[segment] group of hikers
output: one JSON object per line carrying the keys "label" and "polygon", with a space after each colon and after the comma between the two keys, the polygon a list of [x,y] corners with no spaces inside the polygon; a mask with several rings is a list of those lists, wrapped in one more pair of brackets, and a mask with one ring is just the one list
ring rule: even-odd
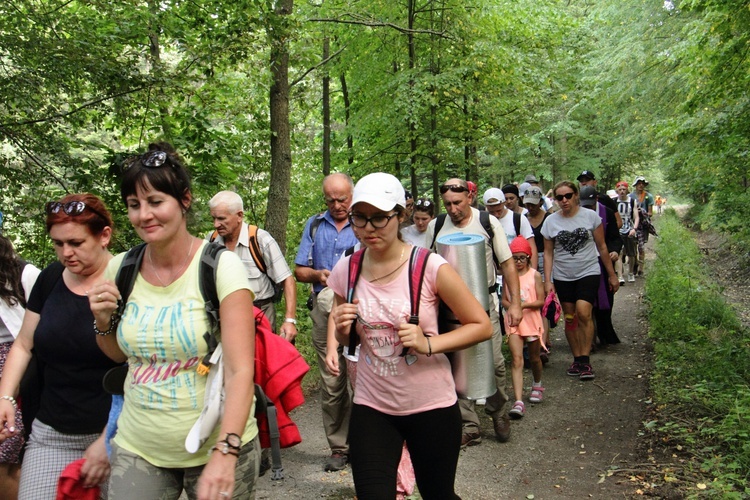
{"label": "group of hikers", "polygon": [[[169,143],[159,142],[125,162],[119,191],[130,222],[144,243],[115,257],[108,250],[114,228],[110,209],[93,193],[71,194],[45,204],[46,228],[59,260],[41,271],[18,257],[6,232],[0,241],[0,387],[0,498],[153,498],[252,499],[267,458],[255,415],[257,371],[256,325],[264,324],[292,347],[297,336],[297,282],[310,284],[308,307],[320,375],[322,420],[330,452],[323,469],[334,472],[351,466],[358,499],[404,498],[417,487],[422,498],[457,498],[454,485],[460,448],[481,443],[479,405],[492,420],[495,437],[503,443],[511,438],[511,419],[523,418],[527,404],[544,401],[543,366],[549,354],[549,331],[562,315],[572,360],[566,374],[584,381],[596,378],[590,355],[596,330],[600,343],[619,343],[611,321],[612,303],[619,286],[643,274],[644,244],[653,228],[648,222],[654,202],[644,177],[617,184],[615,200],[597,191],[595,173],[584,170],[576,180],[559,182],[545,195],[533,173],[521,183],[487,188],[481,197],[474,182],[450,178],[439,187],[444,215],[429,198],[414,198],[395,176],[377,171],[354,182],[344,173],[329,174],[321,183],[326,210],[307,219],[292,270],[271,234],[245,222],[241,196],[221,190],[208,203],[214,229],[201,239],[188,232],[187,216],[194,207],[189,173],[181,157]],[[457,397],[450,354],[484,342],[489,343],[493,360],[492,393],[480,400]],[[487,296],[478,297],[439,251],[441,239],[456,233],[481,237]],[[503,343],[510,350],[512,394],[508,394]],[[524,362],[531,366],[532,386],[524,401]],[[438,318],[446,308],[458,322],[447,330]],[[284,320],[277,321],[275,304],[285,297]],[[279,370],[284,383],[305,373]]]}

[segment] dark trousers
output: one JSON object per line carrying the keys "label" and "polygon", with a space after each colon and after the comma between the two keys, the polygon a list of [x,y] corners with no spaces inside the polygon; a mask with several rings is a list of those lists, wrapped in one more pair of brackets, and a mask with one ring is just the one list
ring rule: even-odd
{"label": "dark trousers", "polygon": [[461,432],[461,417],[457,402],[450,407],[432,410],[411,415],[399,416],[388,415],[363,405],[353,405],[349,430],[350,459],[357,496],[359,500],[396,498],[397,470],[405,440],[409,450],[414,468],[417,485],[423,499],[459,499],[454,490],[454,483],[460,450]]}

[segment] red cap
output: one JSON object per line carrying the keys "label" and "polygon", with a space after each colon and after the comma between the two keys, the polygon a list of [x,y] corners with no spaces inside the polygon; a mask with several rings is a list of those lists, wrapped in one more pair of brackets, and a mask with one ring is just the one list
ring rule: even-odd
{"label": "red cap", "polygon": [[519,236],[514,238],[510,244],[510,249],[512,253],[524,253],[530,257],[532,252],[529,242],[524,237]]}
{"label": "red cap", "polygon": [[469,193],[474,195],[477,194],[478,191],[477,186],[474,182],[470,181],[467,181],[467,185],[469,192]]}

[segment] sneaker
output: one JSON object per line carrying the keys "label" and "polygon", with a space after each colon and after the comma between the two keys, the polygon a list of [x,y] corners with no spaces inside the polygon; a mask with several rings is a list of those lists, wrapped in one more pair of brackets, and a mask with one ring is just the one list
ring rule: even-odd
{"label": "sneaker", "polygon": [[543,386],[532,386],[531,395],[530,393],[529,401],[533,403],[541,403],[543,399],[543,393],[545,389]]}
{"label": "sneaker", "polygon": [[595,376],[592,366],[589,364],[581,364],[580,367],[579,380],[594,380]]}
{"label": "sneaker", "polygon": [[625,280],[623,276],[620,276],[619,280],[619,284],[622,285],[626,284],[625,283]]}
{"label": "sneaker", "polygon": [[567,370],[567,375],[575,377],[580,375],[581,369],[581,368],[578,362],[573,362]]}
{"label": "sneaker", "polygon": [[330,457],[326,459],[324,470],[327,472],[339,471],[345,469],[347,465],[348,461],[348,455],[340,452],[333,452]]}
{"label": "sneaker", "polygon": [[476,400],[475,403],[477,405],[485,406],[486,404],[486,398],[480,398]]}
{"label": "sneaker", "polygon": [[481,443],[481,438],[480,433],[477,432],[473,433],[462,433],[461,448],[468,446],[473,446],[477,445]]}
{"label": "sneaker", "polygon": [[514,419],[520,419],[524,417],[525,411],[525,404],[521,401],[516,401],[513,406],[509,412],[509,416]]}
{"label": "sneaker", "polygon": [[633,283],[636,281],[635,276],[634,274],[630,274],[628,280],[628,282]]}

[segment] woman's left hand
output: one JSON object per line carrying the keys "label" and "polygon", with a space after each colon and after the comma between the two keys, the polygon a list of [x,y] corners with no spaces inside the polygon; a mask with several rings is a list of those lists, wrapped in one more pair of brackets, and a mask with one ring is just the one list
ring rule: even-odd
{"label": "woman's left hand", "polygon": [[429,344],[421,328],[417,325],[409,323],[401,323],[399,326],[398,334],[401,340],[403,347],[410,348],[414,348],[418,353],[423,354],[429,353]]}
{"label": "woman's left hand", "polygon": [[110,465],[104,440],[104,434],[88,447],[83,456],[85,460],[81,468],[81,477],[83,481],[84,487],[89,488],[97,486],[105,481],[110,471]]}
{"label": "woman's left hand", "polygon": [[237,464],[238,458],[231,454],[224,454],[218,451],[213,451],[210,460],[205,466],[200,476],[198,484],[198,500],[226,500],[232,497],[234,488],[235,478],[235,469]]}

